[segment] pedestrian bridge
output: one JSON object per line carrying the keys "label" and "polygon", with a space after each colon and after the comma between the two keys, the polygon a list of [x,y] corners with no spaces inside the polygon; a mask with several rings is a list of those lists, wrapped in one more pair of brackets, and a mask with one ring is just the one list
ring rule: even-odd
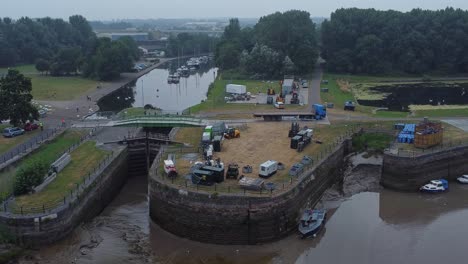
{"label": "pedestrian bridge", "polygon": [[154,116],[141,116],[131,117],[119,120],[112,121],[112,126],[119,127],[191,127],[204,126],[205,122],[202,120],[191,116],[169,115],[156,115]]}

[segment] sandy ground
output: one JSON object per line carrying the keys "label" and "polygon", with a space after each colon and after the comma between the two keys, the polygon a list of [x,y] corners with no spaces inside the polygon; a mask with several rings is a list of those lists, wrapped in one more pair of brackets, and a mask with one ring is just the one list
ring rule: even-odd
{"label": "sandy ground", "polygon": [[[230,163],[236,163],[239,165],[240,175],[242,175],[242,167],[248,165],[252,166],[253,172],[244,175],[248,177],[258,178],[260,164],[268,160],[274,160],[285,164],[285,170],[280,170],[274,175],[268,179],[268,181],[279,182],[284,182],[289,180],[288,169],[295,163],[300,162],[302,158],[305,154],[290,148],[290,139],[287,134],[292,123],[286,122],[259,122],[246,124],[240,127],[241,134],[240,138],[230,139],[225,139],[222,144],[221,152],[214,152],[214,159],[219,158],[226,166]],[[194,161],[192,154],[189,159],[186,155],[177,160],[176,166],[183,175],[188,173],[191,165],[190,160]],[[237,181],[230,180],[226,180],[225,185],[237,186]],[[307,123],[299,123],[302,129]],[[311,127],[310,121],[307,125]],[[202,158],[199,154],[198,159]]]}

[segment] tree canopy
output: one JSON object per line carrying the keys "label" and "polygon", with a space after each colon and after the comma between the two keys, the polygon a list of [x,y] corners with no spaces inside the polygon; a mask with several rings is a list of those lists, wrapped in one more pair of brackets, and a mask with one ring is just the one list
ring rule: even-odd
{"label": "tree canopy", "polygon": [[[102,40],[98,39],[86,19],[78,14],[70,17],[68,22],[58,19],[47,18],[32,19],[24,17],[14,21],[9,18],[0,19],[0,66],[13,66],[18,63],[36,63],[37,69],[42,72],[49,72],[54,75],[82,74],[87,77],[101,78],[107,80],[118,77],[122,71],[130,70],[132,62],[138,59],[140,55],[138,48],[134,40],[130,38],[123,38],[108,45],[104,45]],[[111,61],[122,63],[122,65],[108,65]],[[100,67],[95,67],[98,59]]]}
{"label": "tree canopy", "polygon": [[28,120],[37,120],[39,116],[38,111],[31,103],[32,97],[31,93],[32,87],[30,79],[19,73],[19,71],[10,69],[6,75],[0,79],[0,120],[10,119],[10,123],[16,126],[26,122]]}
{"label": "tree canopy", "polygon": [[309,72],[314,66],[317,60],[318,54],[318,47],[316,38],[315,25],[312,21],[308,12],[296,10],[293,10],[282,13],[278,12],[260,18],[259,22],[252,28],[240,28],[238,19],[231,19],[229,24],[225,29],[224,33],[216,49],[216,62],[219,67],[223,69],[232,69],[237,68],[253,76],[274,77],[286,72],[291,73],[300,73]]}
{"label": "tree canopy", "polygon": [[377,73],[400,72],[415,74],[433,72],[468,73],[468,11],[450,8],[434,11],[417,9],[404,13],[396,11],[379,11],[372,9],[363,9],[351,8],[349,9],[339,9],[332,14],[330,20],[324,21],[321,26],[322,50],[322,56],[327,62],[327,68],[335,72],[368,73],[373,74]]}

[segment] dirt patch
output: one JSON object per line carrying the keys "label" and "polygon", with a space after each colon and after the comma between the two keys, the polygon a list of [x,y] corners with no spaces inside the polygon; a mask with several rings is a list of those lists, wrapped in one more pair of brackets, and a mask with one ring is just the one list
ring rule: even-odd
{"label": "dirt patch", "polygon": [[350,86],[350,82],[346,80],[339,79],[336,81],[341,91],[346,92],[351,92]]}

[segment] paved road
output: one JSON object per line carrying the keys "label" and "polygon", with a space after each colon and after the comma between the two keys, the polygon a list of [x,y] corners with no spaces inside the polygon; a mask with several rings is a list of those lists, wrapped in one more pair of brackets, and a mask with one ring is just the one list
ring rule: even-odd
{"label": "paved road", "polygon": [[309,100],[308,98],[309,106],[307,110],[312,111],[312,105],[317,103],[321,103],[320,92],[320,88],[322,76],[322,68],[318,65],[316,65],[316,66],[313,73],[312,80],[310,80],[309,91]]}

